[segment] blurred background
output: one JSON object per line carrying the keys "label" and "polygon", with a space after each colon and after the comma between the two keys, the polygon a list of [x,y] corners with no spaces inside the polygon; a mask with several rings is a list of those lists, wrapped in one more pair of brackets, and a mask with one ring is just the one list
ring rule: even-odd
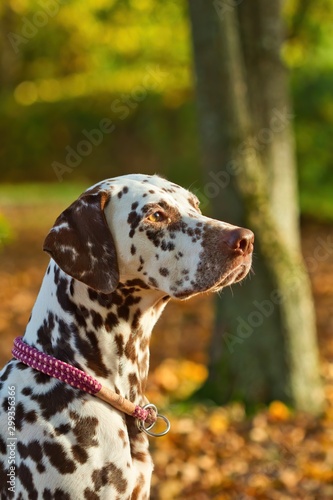
{"label": "blurred background", "polygon": [[[48,260],[41,250],[43,238],[59,213],[90,185],[104,178],[133,172],[158,173],[194,191],[202,198],[205,214],[214,213],[214,208],[207,200],[207,181],[200,142],[200,116],[197,112],[196,87],[189,2],[166,0],[2,0],[0,8],[0,365],[9,359],[13,337],[23,333]],[[199,391],[209,375],[216,305],[209,295],[183,303],[171,303],[155,329],[152,341],[152,362],[148,397],[171,417],[173,428],[168,437],[152,442],[155,465],[152,499],[316,499],[321,500],[333,498],[333,346],[333,169],[332,148],[333,126],[333,0],[287,0],[282,3],[281,20],[286,28],[279,54],[289,74],[298,179],[302,250],[311,280],[316,316],[321,378],[324,385],[325,406],[320,414],[297,409],[288,398],[258,397],[250,407],[241,395],[223,399],[223,406]],[[241,8],[242,0],[211,1],[212,12],[219,19],[225,11]],[[225,356],[233,358],[230,342],[225,344]],[[243,347],[249,349],[255,338],[249,337]],[[233,289],[236,303],[238,289],[236,285]]]}

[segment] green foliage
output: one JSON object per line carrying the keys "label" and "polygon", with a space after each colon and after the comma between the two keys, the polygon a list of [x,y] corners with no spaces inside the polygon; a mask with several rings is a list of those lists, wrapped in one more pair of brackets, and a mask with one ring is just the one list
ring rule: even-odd
{"label": "green foliage", "polygon": [[[333,126],[333,104],[331,92],[333,81],[332,71],[323,73],[319,75],[310,75],[303,71],[298,74],[293,80],[294,92],[294,105],[296,117],[295,126],[299,174],[301,208],[303,213],[325,219],[333,220],[333,165],[332,148]],[[298,115],[302,119],[297,119]]]}
{"label": "green foliage", "polygon": [[84,184],[76,184],[63,182],[62,184],[27,183],[17,184],[4,184],[0,185],[0,198],[2,206],[32,206],[50,204],[54,203],[59,204],[69,204],[83,192],[88,187]]}
{"label": "green foliage", "polygon": [[8,222],[2,214],[0,212],[0,251],[6,243],[12,239],[13,235],[11,228]]}
{"label": "green foliage", "polygon": [[[0,5],[0,45],[2,69],[0,73],[0,165],[0,179],[10,182],[31,181],[58,181],[83,182],[94,181],[106,176],[135,171],[163,173],[181,184],[191,182],[200,187],[200,159],[193,88],[192,63],[187,2],[172,0],[163,1],[143,0],[49,0],[43,3],[36,0],[9,0]],[[288,0],[284,8],[289,34],[283,55],[292,73],[302,210],[320,217],[322,210],[332,212],[326,191],[322,186],[333,182],[332,161],[330,154],[333,122],[333,109],[331,100],[333,53],[331,30],[333,19],[333,0],[306,1]],[[98,145],[86,145],[87,155],[81,154],[74,167],[65,161],[69,151],[75,151],[87,138],[84,134],[100,128],[101,120],[109,120],[113,128],[111,132],[104,132]],[[316,191],[318,200],[327,199],[324,204],[311,201],[311,193]],[[63,170],[59,175],[59,164],[63,165]]]}
{"label": "green foliage", "polygon": [[[36,102],[55,102],[76,97],[98,95],[102,92],[127,92],[140,83],[145,75],[147,67],[157,65],[166,70],[162,86],[169,94],[178,90],[180,84],[189,83],[189,40],[188,25],[184,11],[185,2],[170,1],[164,2],[154,2],[150,0],[129,1],[111,0],[86,1],[76,0],[65,2],[58,0],[50,0],[44,4],[33,0],[13,0],[6,6],[2,7],[2,18],[6,20],[7,36],[3,43],[8,57],[17,63],[17,73],[19,85],[15,85],[14,96],[17,102],[23,105],[30,105]],[[44,27],[40,20],[44,17]],[[13,27],[8,33],[8,25]]]}
{"label": "green foliage", "polygon": [[333,66],[333,42],[331,29],[333,21],[333,0],[322,0],[315,2],[296,0],[287,0],[286,5],[286,16],[289,29],[289,38],[284,51],[284,56],[292,71],[292,87],[295,115],[295,127],[299,176],[301,210],[303,214],[312,216],[322,219],[333,220],[333,160],[332,156],[333,114],[332,88],[333,84],[332,70]]}

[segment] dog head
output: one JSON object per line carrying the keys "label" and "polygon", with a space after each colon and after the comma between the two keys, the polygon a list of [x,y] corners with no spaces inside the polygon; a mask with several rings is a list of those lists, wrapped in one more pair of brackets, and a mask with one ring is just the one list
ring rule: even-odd
{"label": "dog head", "polygon": [[45,240],[44,248],[64,272],[101,293],[111,293],[119,283],[132,279],[139,279],[152,290],[158,290],[172,297],[182,299],[207,291],[215,291],[242,280],[251,269],[254,235],[250,230],[233,226],[227,223],[208,218],[201,214],[197,198],[187,190],[158,176],[136,174],[123,176],[101,182],[90,188],[59,216]]}

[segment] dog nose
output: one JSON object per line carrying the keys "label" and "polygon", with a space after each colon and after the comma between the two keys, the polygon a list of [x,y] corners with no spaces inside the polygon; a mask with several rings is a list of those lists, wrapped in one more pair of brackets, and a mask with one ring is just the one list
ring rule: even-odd
{"label": "dog nose", "polygon": [[224,242],[233,250],[239,251],[241,253],[245,256],[250,254],[253,250],[254,238],[254,233],[250,230],[243,228],[237,228],[230,230],[224,238]]}

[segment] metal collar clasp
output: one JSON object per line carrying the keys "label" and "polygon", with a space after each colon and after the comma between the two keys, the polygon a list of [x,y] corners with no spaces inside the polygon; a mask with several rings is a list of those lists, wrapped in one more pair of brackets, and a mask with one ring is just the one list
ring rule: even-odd
{"label": "metal collar clasp", "polygon": [[[167,417],[158,413],[157,407],[154,404],[150,403],[142,407],[146,410],[151,409],[153,409],[156,414],[156,419],[153,423],[149,424],[146,424],[146,422],[138,419],[136,420],[137,424],[137,426],[140,432],[144,432],[148,435],[154,437],[160,437],[166,435],[169,431],[171,426],[170,422]],[[151,430],[155,425],[156,424],[158,419],[160,419],[164,421],[166,425],[165,429],[162,431],[158,433],[156,433]]]}

